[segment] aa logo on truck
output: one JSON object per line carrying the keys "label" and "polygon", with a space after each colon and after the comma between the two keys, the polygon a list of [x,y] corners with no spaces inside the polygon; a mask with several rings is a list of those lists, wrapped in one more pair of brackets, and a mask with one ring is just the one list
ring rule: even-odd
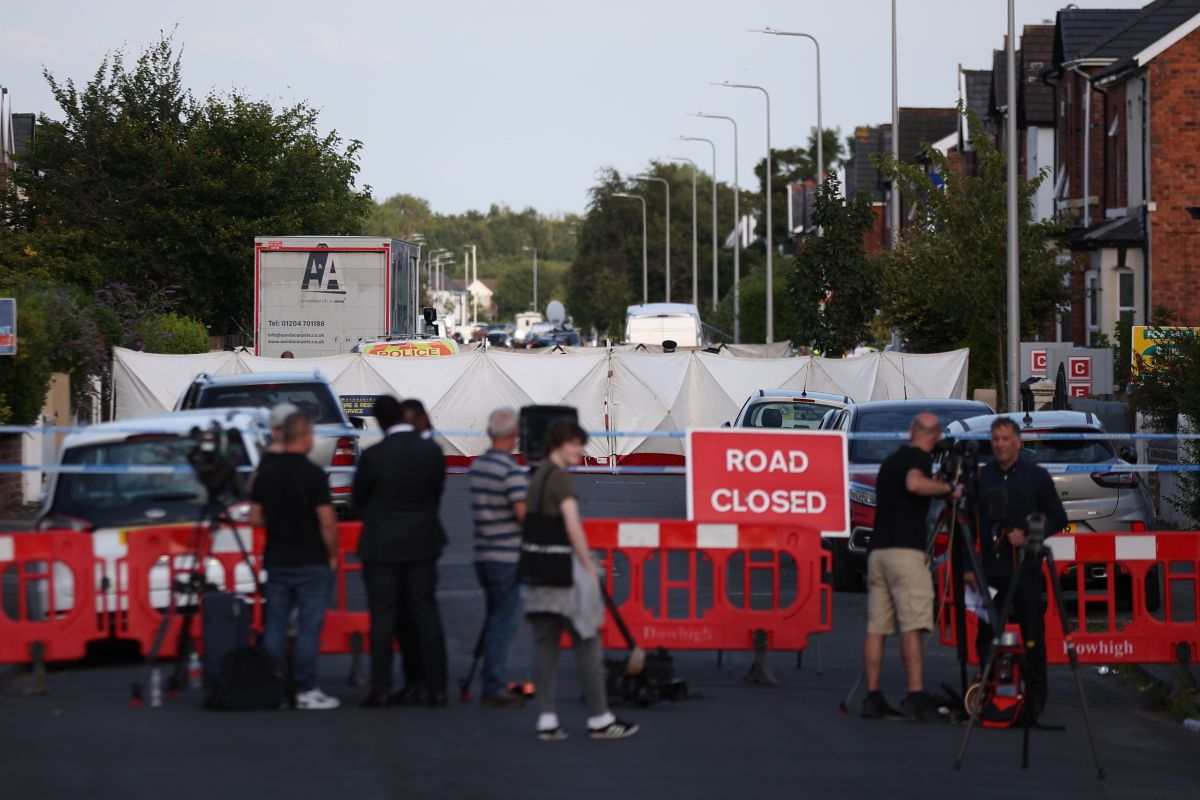
{"label": "aa logo on truck", "polygon": [[330,294],[347,294],[346,290],[340,288],[336,265],[330,253],[322,251],[314,251],[309,253],[301,287],[302,291],[306,291]]}

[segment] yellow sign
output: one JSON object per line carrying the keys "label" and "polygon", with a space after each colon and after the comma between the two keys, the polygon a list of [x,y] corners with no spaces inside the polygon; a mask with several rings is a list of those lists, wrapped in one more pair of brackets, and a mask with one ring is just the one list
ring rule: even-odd
{"label": "yellow sign", "polygon": [[401,358],[407,358],[414,357],[418,358],[437,357],[452,355],[459,353],[457,343],[450,339],[433,339],[378,343],[363,346],[361,352],[368,355]]}
{"label": "yellow sign", "polygon": [[1139,365],[1153,366],[1157,354],[1163,350],[1174,349],[1176,341],[1182,338],[1188,338],[1200,335],[1200,327],[1142,326],[1133,326],[1131,330],[1132,351],[1131,358],[1133,375],[1137,372]]}

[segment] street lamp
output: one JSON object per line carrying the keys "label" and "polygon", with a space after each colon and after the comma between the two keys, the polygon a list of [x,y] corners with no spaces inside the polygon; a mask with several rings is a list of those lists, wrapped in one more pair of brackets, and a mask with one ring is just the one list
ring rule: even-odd
{"label": "street lamp", "polygon": [[477,271],[477,258],[476,245],[472,244],[463,244],[462,248],[470,248],[470,271],[468,276],[465,271],[464,280],[464,322],[465,324],[466,309],[465,307],[467,295],[470,295],[470,302],[472,310],[472,325],[476,325],[478,321],[477,319],[478,303],[477,299],[470,287],[478,280]]}
{"label": "street lamp", "polygon": [[643,237],[643,305],[648,304],[648,271],[647,248],[647,225],[646,202],[643,196],[626,193],[613,193],[614,197],[633,199],[640,201],[642,206]]}
{"label": "street lamp", "polygon": [[780,36],[799,37],[806,38],[813,42],[816,48],[817,122],[817,137],[816,141],[817,153],[817,184],[823,183],[824,177],[822,108],[820,46],[818,40],[808,33],[781,31],[768,27],[763,29],[749,31],[752,32]]}
{"label": "street lamp", "polygon": [[771,151],[770,124],[770,96],[765,88],[757,85],[739,84],[726,81],[712,84],[729,88],[751,89],[762,92],[766,101],[766,143],[767,144],[765,180],[766,212],[766,343],[772,343],[774,330],[773,319],[773,236],[772,213],[772,185],[773,181]]}
{"label": "street lamp", "polygon": [[1007,348],[1008,352],[1007,377],[1007,411],[1012,412],[1018,409],[1020,306],[1018,220],[1016,88],[1014,43],[1015,39],[1014,0],[1008,0],[1007,14],[1008,34],[1006,45],[1007,91],[1006,125],[1007,165],[1007,286],[1008,315]]}
{"label": "street lamp", "polygon": [[682,135],[677,138],[683,141],[698,141],[708,143],[712,150],[712,250],[712,310],[716,310],[718,303],[718,253],[717,238],[718,234],[717,211],[716,145],[711,139]]}
{"label": "street lamp", "polygon": [[665,193],[665,206],[666,210],[665,233],[665,298],[664,302],[669,303],[671,299],[670,240],[670,184],[666,179],[644,174],[632,176],[636,180],[642,180],[659,182],[664,185]]}
{"label": "street lamp", "polygon": [[537,311],[538,307],[537,292],[537,278],[538,252],[536,246],[525,246],[521,249],[527,252],[532,250],[533,264],[533,310]]}
{"label": "street lamp", "polygon": [[735,343],[740,343],[740,260],[741,238],[740,233],[741,219],[739,215],[739,195],[740,191],[738,173],[738,130],[736,120],[732,117],[701,112],[696,112],[688,115],[696,117],[714,119],[722,119],[730,122],[733,126],[734,164],[733,199],[735,227],[734,269],[733,282],[733,334]]}
{"label": "street lamp", "polygon": [[691,159],[685,157],[669,156],[669,160],[688,163],[692,169],[691,181],[692,185],[692,292],[691,299],[693,304],[698,304],[697,230],[696,187],[697,164]]}

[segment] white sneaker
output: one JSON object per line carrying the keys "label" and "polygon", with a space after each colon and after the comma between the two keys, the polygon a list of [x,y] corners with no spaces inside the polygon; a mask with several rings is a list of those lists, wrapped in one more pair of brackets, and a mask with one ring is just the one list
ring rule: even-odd
{"label": "white sneaker", "polygon": [[338,698],[327,695],[318,688],[297,694],[295,700],[295,708],[299,710],[328,710],[337,708],[342,704]]}

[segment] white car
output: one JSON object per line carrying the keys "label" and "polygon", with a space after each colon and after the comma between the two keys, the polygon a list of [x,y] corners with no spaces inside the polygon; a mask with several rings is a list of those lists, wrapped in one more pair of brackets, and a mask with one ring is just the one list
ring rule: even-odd
{"label": "white car", "polygon": [[[97,579],[97,611],[128,608],[128,598],[118,597],[117,586],[128,586],[128,576],[119,560],[128,554],[128,533],[143,527],[173,525],[191,529],[199,522],[208,501],[208,491],[192,471],[188,459],[197,442],[193,433],[218,425],[228,433],[228,456],[239,467],[256,467],[269,440],[269,419],[266,410],[247,408],[195,410],[96,425],[65,437],[59,462],[64,466],[105,467],[113,472],[54,472],[49,480],[48,491],[36,523],[39,530],[68,529],[91,534],[94,555],[100,563]],[[243,498],[231,497],[227,513],[236,526],[219,528],[211,539],[213,552],[237,552],[235,533],[248,547],[253,539],[248,521],[249,505]],[[156,609],[169,606],[169,558],[163,555],[149,576],[151,603]],[[56,613],[70,609],[74,603],[73,577],[64,564],[54,566]],[[241,562],[234,574],[238,593],[252,594],[255,582],[248,566]],[[224,587],[226,571],[216,559],[209,558],[204,566],[207,581]],[[193,564],[190,555],[175,556],[175,570],[189,570]],[[236,478],[243,491],[250,474],[244,471]],[[194,599],[176,594],[176,604],[191,604]],[[43,596],[42,609],[49,605]]]}
{"label": "white car", "polygon": [[784,429],[817,429],[827,413],[844,409],[855,402],[848,396],[823,392],[799,390],[779,389],[774,390],[760,389],[749,397],[731,427],[773,428]]}

